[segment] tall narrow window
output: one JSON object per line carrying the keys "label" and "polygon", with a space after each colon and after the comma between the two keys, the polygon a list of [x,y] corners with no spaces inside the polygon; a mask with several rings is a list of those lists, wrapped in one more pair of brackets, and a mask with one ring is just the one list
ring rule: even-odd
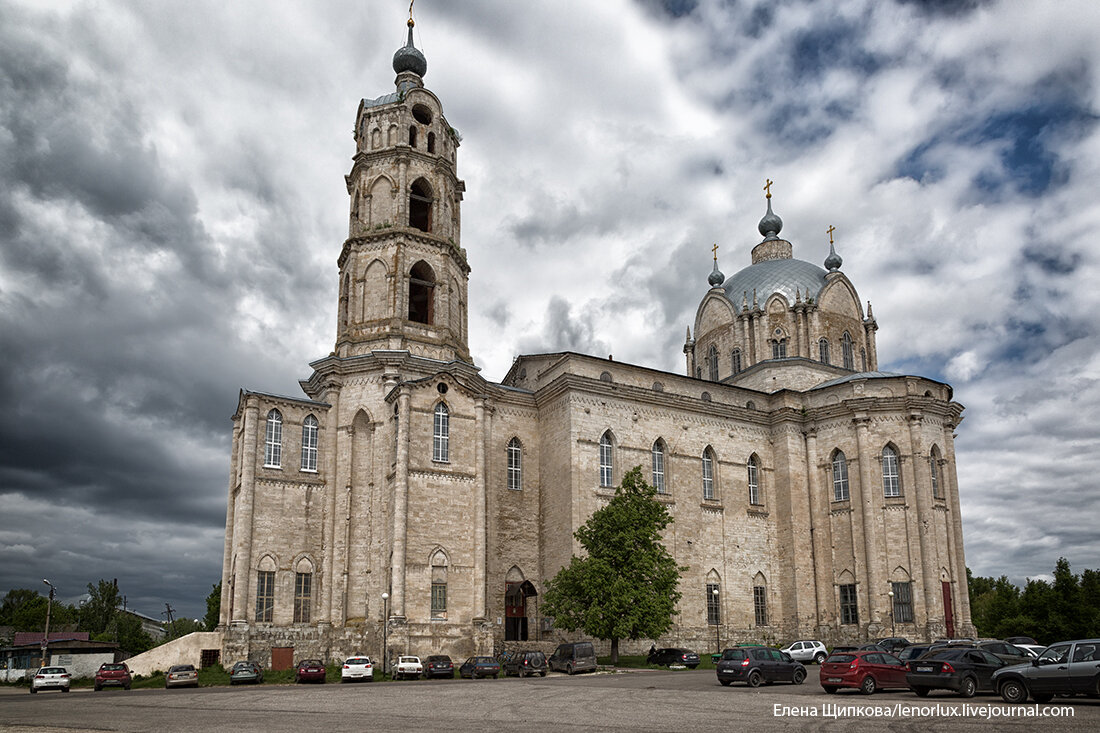
{"label": "tall narrow window", "polygon": [[731,362],[732,374],[738,374],[742,369],[741,349],[733,349],[731,356]]}
{"label": "tall narrow window", "polygon": [[768,625],[767,601],[767,596],[766,587],[762,585],[754,585],[753,592],[755,619],[755,625],[758,627]]}
{"label": "tall narrow window", "polygon": [[507,448],[507,466],[508,488],[512,490],[522,490],[522,446],[518,438],[514,437],[509,441]]}
{"label": "tall narrow window", "polygon": [[827,339],[823,338],[819,340],[819,361],[825,364],[829,364],[829,343]]}
{"label": "tall narrow window", "polygon": [[414,264],[410,271],[409,287],[408,320],[431,325],[433,321],[435,279],[433,270],[427,263],[421,260]]}
{"label": "tall narrow window", "polygon": [[309,415],[303,422],[302,432],[301,455],[301,470],[313,472],[317,471],[318,445],[318,435],[319,427],[317,419],[313,415]]}
{"label": "tall narrow window", "polygon": [[894,582],[890,584],[893,592],[893,621],[896,623],[911,623],[913,620],[913,611],[911,591],[911,582]]}
{"label": "tall narrow window", "polygon": [[711,448],[707,447],[704,451],[702,457],[702,472],[703,482],[702,487],[704,500],[711,500],[715,498],[714,485],[714,460]]}
{"label": "tall narrow window", "polygon": [[431,561],[432,571],[430,604],[431,608],[431,618],[436,619],[447,619],[447,561],[446,556],[441,549],[434,554]]}
{"label": "tall narrow window", "polygon": [[852,339],[849,333],[845,331],[842,337],[842,347],[843,365],[845,369],[854,370],[853,344]]}
{"label": "tall narrow window", "polygon": [[256,622],[271,622],[273,618],[274,594],[274,571],[258,571],[257,578],[256,611],[255,618]]}
{"label": "tall narrow window", "polygon": [[939,451],[934,445],[929,456],[929,465],[932,494],[934,498],[941,499],[943,498],[939,474]]}
{"label": "tall narrow window", "polygon": [[265,441],[265,453],[264,466],[271,468],[281,468],[282,432],[282,417],[278,410],[273,409],[267,414]]}
{"label": "tall narrow window", "polygon": [[709,377],[711,381],[718,381],[718,352],[716,346],[712,345],[708,352]]}
{"label": "tall narrow window", "polygon": [[605,432],[600,438],[599,449],[599,485],[602,487],[609,487],[613,486],[613,460],[612,441],[609,433]]}
{"label": "tall narrow window", "polygon": [[882,452],[882,470],[884,497],[897,497],[901,496],[900,483],[898,469],[898,454],[892,446],[887,445]]}
{"label": "tall narrow window", "polygon": [[845,455],[842,451],[838,450],[834,454],[832,465],[832,477],[834,493],[833,501],[847,501],[849,498],[849,484],[847,463]]}
{"label": "tall narrow window", "polygon": [[666,493],[665,474],[665,448],[663,440],[659,439],[653,444],[651,453],[652,457],[652,484],[658,493]]}
{"label": "tall narrow window", "polygon": [[759,478],[759,465],[756,456],[751,456],[748,461],[747,468],[749,496],[750,505],[762,505]]}
{"label": "tall narrow window", "polygon": [[311,586],[312,574],[298,572],[295,577],[294,614],[293,619],[294,623],[310,623],[311,596]]}
{"label": "tall narrow window", "polygon": [[435,132],[429,132],[427,136],[427,152],[433,154],[435,153]]}
{"label": "tall narrow window", "polygon": [[409,145],[414,148],[417,146],[417,130],[415,126],[410,126],[408,129]]}
{"label": "tall narrow window", "polygon": [[861,363],[861,370],[865,372],[868,371],[868,367],[867,354],[866,349],[861,347],[860,351]]}
{"label": "tall narrow window", "polygon": [[433,435],[433,461],[442,462],[449,462],[449,411],[445,403],[439,402],[435,408],[434,412]]}
{"label": "tall narrow window", "polygon": [[839,585],[839,592],[841,624],[858,624],[858,606],[856,592],[856,586],[852,584]]}
{"label": "tall narrow window", "polygon": [[787,339],[778,339],[771,342],[773,354],[772,355],[772,359],[786,358],[787,354]]}
{"label": "tall narrow window", "polygon": [[709,581],[706,585],[706,598],[707,620],[708,625],[717,625],[721,623],[721,602],[720,587],[718,583]]}
{"label": "tall narrow window", "polygon": [[410,186],[409,201],[409,226],[425,232],[432,232],[431,211],[433,201],[430,187],[425,179],[419,179]]}

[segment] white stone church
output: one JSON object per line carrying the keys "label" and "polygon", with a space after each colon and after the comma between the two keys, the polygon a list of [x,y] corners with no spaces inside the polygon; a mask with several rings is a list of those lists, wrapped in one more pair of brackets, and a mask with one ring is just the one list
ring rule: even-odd
{"label": "white stone church", "polygon": [[668,637],[635,643],[695,647],[818,638],[830,644],[898,634],[914,639],[971,633],[953,434],[963,412],[947,384],[917,376],[877,371],[876,323],[831,250],[822,267],[796,258],[768,199],[759,234],[747,265],[727,279],[714,264],[685,344],[685,375],[570,352],[521,355],[500,383],[488,382],[472,362],[467,341],[469,263],[461,242],[460,207],[465,187],[456,170],[460,138],[444,117],[441,101],[422,85],[428,63],[413,44],[410,20],[409,41],[395,53],[396,90],[358,106],[354,161],[346,180],[351,202],[349,235],[340,252],[337,336],[332,354],[313,362],[299,398],[242,390],[233,423],[221,608],[224,660],[251,658],[277,667],[304,656],[382,655],[383,627],[391,654],[489,654],[507,641],[574,639],[538,613],[546,582],[580,549],[572,534],[613,494],[624,472],[639,464],[676,521],[666,531],[666,545],[682,567],[681,600]]}

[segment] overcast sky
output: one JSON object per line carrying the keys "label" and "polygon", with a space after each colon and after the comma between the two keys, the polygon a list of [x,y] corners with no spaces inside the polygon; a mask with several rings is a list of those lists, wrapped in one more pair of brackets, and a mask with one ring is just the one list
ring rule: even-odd
{"label": "overcast sky", "polygon": [[[1100,252],[1095,235],[1100,223],[1100,4],[1093,2],[913,2],[877,0],[783,2],[419,0],[415,40],[429,61],[424,84],[441,98],[448,122],[462,133],[458,173],[466,182],[462,239],[470,260],[470,348],[485,377],[498,382],[517,354],[568,349],[680,373],[684,334],[707,287],[713,242],[727,277],[750,263],[767,177],[796,257],[821,265],[828,252],[827,226],[834,225],[843,268],[877,318],[880,368],[947,380],[966,409],[956,446],[968,564],[978,575],[1041,576],[1065,555],[1076,570],[1099,568]],[[337,257],[346,234],[353,127],[358,101],[394,91],[391,57],[407,36],[405,0],[176,2],[0,0],[0,462],[0,593],[50,579],[69,600],[100,578],[117,578],[130,606],[156,617],[168,601],[181,615],[201,616],[212,584],[220,580],[233,411],[240,387],[298,396],[310,362],[332,351],[337,307]]]}

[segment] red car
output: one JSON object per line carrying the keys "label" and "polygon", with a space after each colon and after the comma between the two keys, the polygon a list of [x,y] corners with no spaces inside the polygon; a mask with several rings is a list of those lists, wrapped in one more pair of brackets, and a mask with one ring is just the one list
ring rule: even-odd
{"label": "red car", "polygon": [[296,669],[295,679],[296,683],[305,682],[317,682],[324,683],[326,678],[326,668],[321,660],[313,659],[307,659],[299,662]]}
{"label": "red car", "polygon": [[906,677],[906,665],[893,655],[885,652],[867,651],[849,651],[830,655],[820,667],[820,684],[826,693],[835,694],[839,688],[854,688],[867,695],[873,694],[877,689],[910,689]]}
{"label": "red car", "polygon": [[94,690],[99,691],[106,686],[119,686],[126,690],[131,688],[132,679],[131,674],[126,664],[122,663],[103,663],[95,674],[94,683]]}

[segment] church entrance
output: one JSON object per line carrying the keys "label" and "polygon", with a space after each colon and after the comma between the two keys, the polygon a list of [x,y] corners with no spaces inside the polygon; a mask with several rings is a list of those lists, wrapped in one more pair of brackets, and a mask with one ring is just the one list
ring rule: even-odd
{"label": "church entrance", "polygon": [[537,597],[537,592],[530,581],[525,580],[521,582],[506,582],[505,599],[505,641],[529,641],[528,629],[527,604],[528,597]]}
{"label": "church entrance", "polygon": [[955,632],[951,583],[948,581],[942,581],[941,585],[944,604],[946,633],[948,638],[954,638]]}

